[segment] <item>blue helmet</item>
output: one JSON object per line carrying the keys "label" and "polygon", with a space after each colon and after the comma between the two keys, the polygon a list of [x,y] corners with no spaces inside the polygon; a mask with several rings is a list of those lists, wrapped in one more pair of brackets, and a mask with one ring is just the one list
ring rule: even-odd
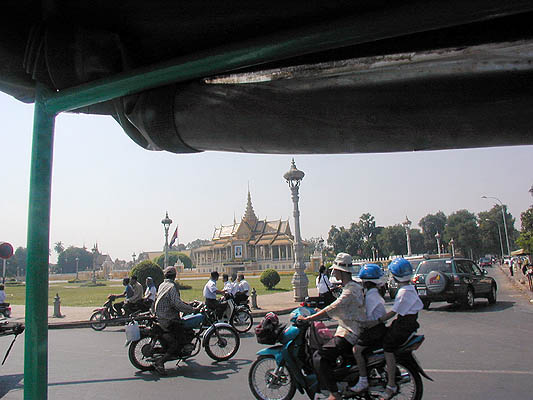
{"label": "blue helmet", "polygon": [[375,280],[379,279],[383,276],[383,272],[380,266],[376,264],[366,264],[361,267],[358,277],[362,280]]}
{"label": "blue helmet", "polygon": [[390,263],[388,268],[391,273],[397,280],[402,281],[409,281],[413,272],[412,266],[411,266],[410,262],[401,257],[395,259]]}

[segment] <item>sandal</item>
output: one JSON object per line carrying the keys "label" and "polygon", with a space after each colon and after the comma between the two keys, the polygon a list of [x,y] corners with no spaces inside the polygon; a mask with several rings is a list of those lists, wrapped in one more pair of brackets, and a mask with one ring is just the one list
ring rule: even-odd
{"label": "sandal", "polygon": [[396,386],[391,386],[387,385],[386,388],[384,395],[379,399],[382,400],[389,400],[393,398],[398,392],[398,387]]}
{"label": "sandal", "polygon": [[358,394],[360,394],[368,390],[369,386],[368,381],[367,383],[363,383],[359,381],[358,381],[356,385],[347,388],[347,391]]}

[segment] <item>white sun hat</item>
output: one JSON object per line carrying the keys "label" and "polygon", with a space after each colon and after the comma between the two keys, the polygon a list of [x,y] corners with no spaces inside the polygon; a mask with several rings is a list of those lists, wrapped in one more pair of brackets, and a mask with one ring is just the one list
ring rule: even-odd
{"label": "white sun hat", "polygon": [[338,253],[333,264],[333,265],[329,268],[333,270],[335,269],[353,274],[355,273],[355,271],[352,265],[352,258],[349,254],[345,253]]}

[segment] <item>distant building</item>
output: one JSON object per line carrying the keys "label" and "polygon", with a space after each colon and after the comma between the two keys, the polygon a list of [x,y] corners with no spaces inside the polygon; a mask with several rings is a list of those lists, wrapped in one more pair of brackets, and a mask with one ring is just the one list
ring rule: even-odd
{"label": "distant building", "polygon": [[293,269],[294,262],[293,247],[294,238],[291,232],[288,220],[259,220],[255,214],[252,205],[250,192],[248,192],[247,204],[244,216],[238,224],[235,220],[232,225],[216,227],[210,244],[193,249],[190,256],[197,273],[207,273],[214,270],[231,274],[240,271],[254,271],[272,268],[283,271]]}

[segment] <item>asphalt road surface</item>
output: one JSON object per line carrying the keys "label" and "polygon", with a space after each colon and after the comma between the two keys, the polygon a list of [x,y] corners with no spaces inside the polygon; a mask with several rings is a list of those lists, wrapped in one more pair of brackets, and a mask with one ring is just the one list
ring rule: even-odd
{"label": "asphalt road surface", "polygon": [[[490,270],[499,283],[498,303],[490,307],[485,299],[478,299],[474,310],[466,311],[445,303],[434,303],[429,310],[420,312],[421,333],[426,336],[426,341],[416,354],[428,374],[433,377],[434,382],[424,380],[424,399],[512,400],[533,398],[533,352],[532,348],[533,318],[533,306],[496,270]],[[198,399],[207,400],[252,399],[247,380],[248,371],[257,351],[262,348],[251,333],[242,337],[241,347],[235,358],[227,362],[215,363],[202,352],[194,359],[175,368],[174,363],[167,363],[168,376],[161,377],[151,372],[138,372],[128,361],[124,330],[116,327],[97,332],[90,329],[55,330],[49,331],[49,381],[48,398],[53,399]],[[23,399],[23,338],[19,338],[4,366],[0,368],[0,399]],[[0,353],[2,357],[12,338],[3,336],[0,340]],[[297,393],[296,399],[307,398]]]}

